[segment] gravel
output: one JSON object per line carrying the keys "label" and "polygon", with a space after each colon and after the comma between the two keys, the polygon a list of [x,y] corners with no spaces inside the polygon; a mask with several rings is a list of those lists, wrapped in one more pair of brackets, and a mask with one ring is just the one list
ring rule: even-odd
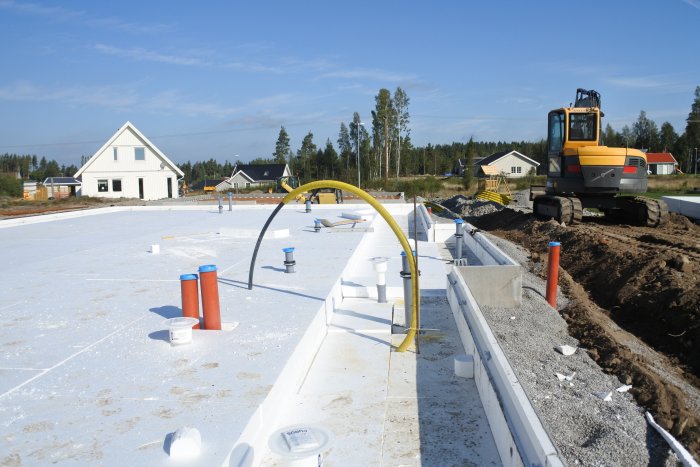
{"label": "gravel", "polygon": [[[624,384],[614,376],[605,374],[581,347],[572,356],[564,356],[553,349],[561,344],[578,347],[579,342],[568,334],[565,320],[549,306],[543,295],[546,286],[544,280],[537,276],[538,270],[528,271],[528,252],[502,239],[486,234],[499,248],[523,266],[523,303],[521,308],[513,309],[485,306],[480,308],[536,410],[565,461],[570,465],[677,465],[677,459],[654,429],[648,426],[642,411],[630,394],[615,391]],[[575,373],[571,381],[560,381],[556,373],[569,376]],[[558,301],[558,308],[566,306],[568,300],[560,294]],[[609,402],[595,395],[613,393]],[[538,268],[544,268],[544,263],[536,263]]]}

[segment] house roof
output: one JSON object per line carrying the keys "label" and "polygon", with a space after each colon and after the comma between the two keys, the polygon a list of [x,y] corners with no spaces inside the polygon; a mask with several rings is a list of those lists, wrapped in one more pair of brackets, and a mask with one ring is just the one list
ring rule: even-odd
{"label": "house roof", "polygon": [[674,157],[671,153],[646,153],[648,164],[669,163],[676,164],[677,162]]}
{"label": "house roof", "polygon": [[206,187],[215,187],[222,182],[226,180],[225,178],[210,178],[208,179],[202,180],[190,186],[191,189],[196,190],[202,190]]}
{"label": "house roof", "polygon": [[495,153],[478,161],[478,165],[484,166],[485,165],[490,165],[503,158],[511,154],[516,156],[524,160],[532,165],[536,167],[540,165],[538,162],[514,150],[509,151],[503,151]]}
{"label": "house roof", "polygon": [[91,156],[89,160],[78,170],[74,177],[78,177],[98,158],[97,156],[101,154],[125,131],[129,129],[134,133],[148,146],[157,154],[159,158],[180,176],[184,176],[184,173],[171,161],[147,138],[130,122],[128,121],[118,130],[117,130],[107,142]]}
{"label": "house roof", "polygon": [[239,172],[243,172],[244,175],[251,179],[252,182],[263,180],[274,180],[285,175],[286,164],[240,164],[242,165],[237,165],[231,177],[235,176]]}
{"label": "house roof", "polygon": [[44,186],[77,186],[82,185],[80,181],[73,177],[47,177],[43,183]]}
{"label": "house roof", "polygon": [[485,175],[498,175],[498,171],[497,167],[493,166],[485,165],[481,165],[480,167],[482,171]]}

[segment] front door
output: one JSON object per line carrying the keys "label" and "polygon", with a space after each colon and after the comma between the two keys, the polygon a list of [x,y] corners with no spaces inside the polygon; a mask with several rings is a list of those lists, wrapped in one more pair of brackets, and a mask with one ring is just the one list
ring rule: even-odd
{"label": "front door", "polygon": [[168,198],[172,198],[172,180],[171,178],[167,178],[167,194]]}
{"label": "front door", "polygon": [[143,178],[139,178],[138,181],[139,193],[139,197],[140,199],[144,199],[144,183]]}

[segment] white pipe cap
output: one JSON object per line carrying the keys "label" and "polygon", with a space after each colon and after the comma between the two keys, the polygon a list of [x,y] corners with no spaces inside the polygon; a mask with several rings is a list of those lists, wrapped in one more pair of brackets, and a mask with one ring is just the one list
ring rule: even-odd
{"label": "white pipe cap", "polygon": [[169,452],[170,457],[177,459],[189,459],[199,456],[201,449],[201,437],[200,433],[196,428],[190,427],[181,427],[172,435]]}

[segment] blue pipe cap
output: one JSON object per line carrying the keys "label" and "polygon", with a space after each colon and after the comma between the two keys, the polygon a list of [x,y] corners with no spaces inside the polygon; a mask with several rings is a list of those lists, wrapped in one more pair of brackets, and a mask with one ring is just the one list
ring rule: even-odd
{"label": "blue pipe cap", "polygon": [[200,273],[211,272],[215,272],[218,270],[217,269],[216,265],[203,265],[199,267],[199,271]]}
{"label": "blue pipe cap", "polygon": [[461,224],[464,223],[463,219],[459,218],[455,219],[454,218],[454,222],[457,224]]}
{"label": "blue pipe cap", "polygon": [[288,248],[283,248],[282,251],[286,253],[290,253],[294,251],[296,249],[293,247],[286,247]]}
{"label": "blue pipe cap", "polygon": [[[406,256],[406,255],[405,251],[401,251],[400,255],[402,256]],[[416,256],[416,252],[414,249],[412,252],[414,257]]]}
{"label": "blue pipe cap", "polygon": [[549,247],[553,247],[562,245],[559,243],[561,242],[555,242],[553,241],[549,243]]}
{"label": "blue pipe cap", "polygon": [[193,280],[197,280],[198,278],[199,277],[195,274],[184,274],[180,275],[180,281]]}

